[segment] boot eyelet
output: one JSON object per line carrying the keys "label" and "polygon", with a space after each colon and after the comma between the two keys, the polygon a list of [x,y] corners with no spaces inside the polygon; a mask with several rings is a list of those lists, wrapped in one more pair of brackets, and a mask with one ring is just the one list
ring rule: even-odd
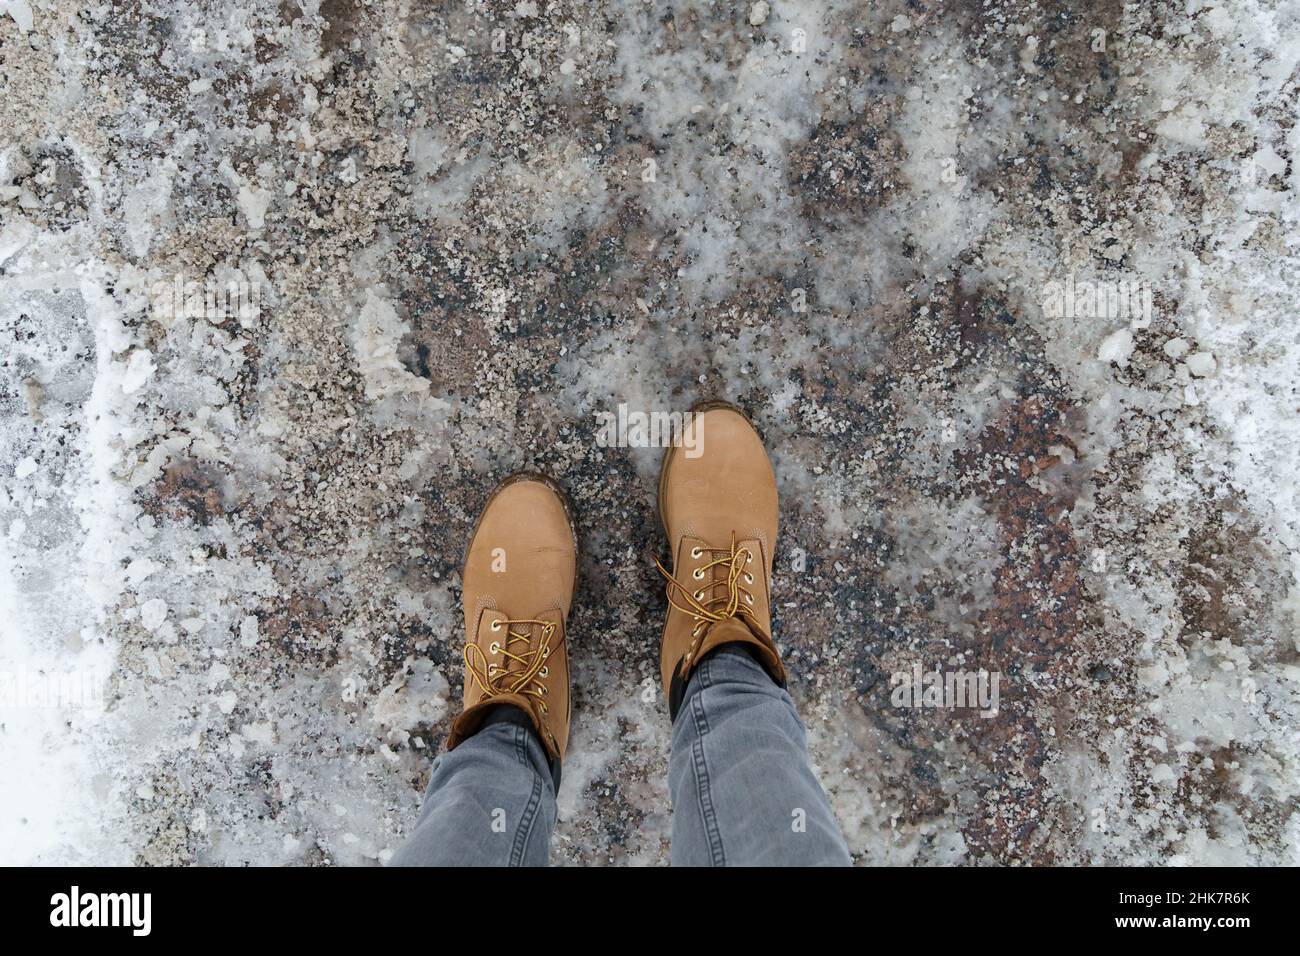
{"label": "boot eyelet", "polygon": [[537,684],[538,691],[541,696],[545,697],[547,693],[545,684]]}
{"label": "boot eyelet", "polygon": [[752,596],[748,594],[744,594],[744,598],[747,603],[752,605],[755,602]]}
{"label": "boot eyelet", "polygon": [[547,714],[548,710],[545,704],[543,702],[540,706],[541,711],[543,715]]}
{"label": "boot eyelet", "polygon": [[703,569],[699,569],[697,568],[692,575],[695,580],[703,580],[704,576]]}
{"label": "boot eyelet", "polygon": [[690,553],[691,558],[696,559],[700,558],[703,555],[699,547],[693,547]]}
{"label": "boot eyelet", "polygon": [[547,666],[543,666],[539,672],[539,677],[545,678],[549,676],[549,669]]}
{"label": "boot eyelet", "polygon": [[754,579],[752,574],[745,572],[744,576],[746,583],[753,583]]}
{"label": "boot eyelet", "polygon": [[488,670],[489,675],[495,674],[498,669],[497,664],[490,664]]}
{"label": "boot eyelet", "polygon": [[493,655],[497,655],[500,651],[500,647],[499,642],[493,641],[489,647],[489,652]]}
{"label": "boot eyelet", "polygon": [[494,633],[500,630],[501,621],[499,619],[495,619],[491,623],[490,628]]}

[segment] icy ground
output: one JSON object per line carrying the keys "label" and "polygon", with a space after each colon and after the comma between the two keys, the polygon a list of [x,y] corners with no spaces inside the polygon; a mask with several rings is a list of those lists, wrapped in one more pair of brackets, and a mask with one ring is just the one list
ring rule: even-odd
{"label": "icy ground", "polygon": [[[523,465],[556,474],[576,499],[585,549],[572,631],[576,713],[553,856],[562,863],[666,862],[668,717],[653,684],[663,596],[650,559],[663,547],[653,502],[658,450],[598,447],[595,414],[617,408],[683,410],[699,397],[729,396],[749,409],[768,440],[782,485],[777,626],[818,767],[856,858],[863,863],[1300,863],[1300,429],[1300,161],[1300,4],[1292,0],[852,2],[547,2],[0,0],[0,862],[351,864],[383,862],[410,825],[460,692],[459,562],[469,527],[496,479]],[[894,707],[890,676],[914,666],[1000,672],[999,713]],[[1124,283],[1150,294],[1147,312],[1050,300],[1061,283]],[[248,289],[254,308],[167,301],[175,281]]]}

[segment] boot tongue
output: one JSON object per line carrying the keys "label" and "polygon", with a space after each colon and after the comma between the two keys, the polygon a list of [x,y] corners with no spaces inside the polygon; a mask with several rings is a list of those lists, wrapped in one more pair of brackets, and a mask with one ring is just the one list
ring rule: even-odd
{"label": "boot tongue", "polygon": [[[534,624],[514,624],[510,629],[513,633],[528,635],[528,642],[507,637],[502,642],[502,647],[514,655],[526,657],[536,649],[539,643],[540,627]],[[524,672],[528,665],[512,658],[505,658],[503,669],[507,675],[502,686],[508,689],[511,685],[514,677]]]}
{"label": "boot tongue", "polygon": [[[542,643],[543,624],[516,624],[510,629],[519,634],[525,634],[529,637],[527,643],[521,640],[513,641],[509,646],[510,653],[528,658],[531,663],[540,650]],[[524,663],[507,658],[505,670],[507,674],[516,676],[529,669],[530,663]],[[556,618],[552,611],[535,615],[536,620],[555,622]],[[504,686],[509,687],[511,680],[509,675],[504,682]],[[554,650],[555,639],[553,635],[551,643]],[[506,646],[504,638],[501,646]]]}
{"label": "boot tongue", "polygon": [[709,629],[708,640],[710,644],[724,643],[736,640],[752,640],[755,636],[745,621],[739,617],[732,617],[716,623]]}

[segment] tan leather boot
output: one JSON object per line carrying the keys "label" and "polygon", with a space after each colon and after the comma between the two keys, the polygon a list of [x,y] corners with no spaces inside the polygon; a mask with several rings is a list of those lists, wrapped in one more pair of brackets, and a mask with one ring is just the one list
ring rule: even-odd
{"label": "tan leather boot", "polygon": [[466,630],[464,711],[453,723],[447,743],[449,751],[474,733],[494,707],[513,703],[529,715],[550,758],[557,761],[564,756],[569,733],[570,695],[565,626],[575,587],[577,563],[576,531],[564,492],[547,477],[530,473],[519,473],[504,480],[492,494],[477,523],[466,554],[461,586]]}
{"label": "tan leather boot", "polygon": [[[661,673],[671,715],[675,718],[689,675],[702,657],[723,644],[743,643],[778,683],[785,684],[785,672],[771,635],[770,581],[778,518],[777,490],[774,474],[760,438],[744,413],[727,402],[713,401],[693,407],[689,438],[665,451],[659,485],[659,509],[673,557],[672,573],[658,565],[667,580],[668,614],[661,643]],[[693,458],[688,449],[699,451]]]}

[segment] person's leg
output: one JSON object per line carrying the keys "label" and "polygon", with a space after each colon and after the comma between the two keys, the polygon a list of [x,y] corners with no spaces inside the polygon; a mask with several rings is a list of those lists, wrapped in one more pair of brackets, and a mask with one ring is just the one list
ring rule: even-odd
{"label": "person's leg", "polygon": [[512,706],[496,707],[478,731],[453,750],[439,755],[434,761],[430,782],[417,825],[388,865],[397,866],[541,866],[547,864],[550,839],[556,816],[556,781],[545,753],[527,715]]}
{"label": "person's leg", "polygon": [[567,501],[556,484],[542,475],[520,472],[504,480],[492,493],[470,539],[460,582],[465,623],[463,711],[452,721],[444,753],[436,759],[418,826],[391,862],[397,865],[506,865],[545,864],[555,819],[559,769],[569,737],[570,695],[566,621],[576,584],[577,538]]}
{"label": "person's leg", "polygon": [[772,568],[779,513],[776,478],[758,432],[740,408],[712,400],[694,407],[681,445],[666,449],[660,476],[659,506],[672,557],[672,571],[659,563],[669,605],[660,647],[661,676],[674,729],[668,779],[674,807],[672,855],[675,863],[688,865],[847,864],[851,861],[824,793],[811,770],[803,727],[784,688],[787,676],[772,634]]}
{"label": "person's leg", "polygon": [[709,655],[692,673],[673,726],[669,782],[673,804],[672,863],[690,866],[753,865],[850,865],[850,856],[823,789],[811,769],[803,726],[790,698],[740,644],[728,644]]}

